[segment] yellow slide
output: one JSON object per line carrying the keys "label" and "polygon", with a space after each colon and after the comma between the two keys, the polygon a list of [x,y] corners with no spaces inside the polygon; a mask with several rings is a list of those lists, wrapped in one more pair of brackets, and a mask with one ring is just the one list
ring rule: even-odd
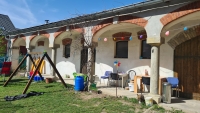
{"label": "yellow slide", "polygon": [[43,71],[43,69],[45,64],[45,60],[43,60],[41,65],[39,69],[39,72],[42,73]]}
{"label": "yellow slide", "polygon": [[[40,66],[38,71],[41,73],[43,72],[43,69],[45,64],[45,60],[43,60]],[[34,61],[36,65],[37,67],[40,61],[40,58]],[[31,70],[31,71],[35,71],[36,68],[35,68],[33,64],[32,63]]]}
{"label": "yellow slide", "polygon": [[[38,63],[39,65],[40,59],[40,58],[38,59],[35,61],[34,61],[37,67]],[[35,71],[35,69],[36,69],[34,65],[32,63],[31,70],[31,71]]]}

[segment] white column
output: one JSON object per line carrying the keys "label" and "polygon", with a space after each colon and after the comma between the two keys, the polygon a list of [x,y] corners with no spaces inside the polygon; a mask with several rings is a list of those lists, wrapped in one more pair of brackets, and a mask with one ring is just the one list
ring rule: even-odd
{"label": "white column", "polygon": [[[29,57],[25,60],[27,61],[26,64],[27,67],[26,68],[27,72],[30,72],[30,58]],[[31,52],[30,48],[27,48],[27,53],[30,53]]]}
{"label": "white column", "polygon": [[[54,47],[50,48],[52,49],[51,59],[52,61],[55,65],[56,67],[55,61],[55,56],[56,58],[55,54],[56,56],[55,52],[55,48]],[[51,69],[51,75],[54,76],[55,76],[55,72],[52,66]]]}
{"label": "white column", "polygon": [[150,76],[151,74],[150,87],[150,94],[157,95],[158,95],[159,81],[159,58],[160,60],[159,55],[159,46],[152,45],[151,52],[151,71]]}

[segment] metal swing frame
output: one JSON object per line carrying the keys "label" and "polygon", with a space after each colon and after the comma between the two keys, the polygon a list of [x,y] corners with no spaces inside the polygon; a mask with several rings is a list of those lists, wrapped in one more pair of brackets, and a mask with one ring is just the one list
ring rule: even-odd
{"label": "metal swing frame", "polygon": [[13,73],[11,74],[8,80],[4,83],[3,87],[7,86],[8,83],[16,73],[24,61],[29,57],[33,64],[36,69],[35,70],[33,74],[29,80],[23,92],[23,94],[25,94],[29,87],[33,79],[37,72],[38,72],[39,75],[42,79],[42,76],[40,72],[38,70],[40,66],[41,65],[44,58],[46,57],[54,70],[58,76],[65,88],[66,87],[67,89],[67,86],[63,79],[58,71],[50,58],[47,53],[48,52],[44,52],[42,57],[38,65],[36,66],[35,62],[34,62],[32,57],[31,54],[40,54],[42,53],[38,53],[34,52],[36,53],[29,53],[25,55],[25,56],[20,63]]}

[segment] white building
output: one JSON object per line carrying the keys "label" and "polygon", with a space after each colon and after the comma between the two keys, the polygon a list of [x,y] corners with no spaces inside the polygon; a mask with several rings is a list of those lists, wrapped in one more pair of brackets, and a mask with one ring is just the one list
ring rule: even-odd
{"label": "white building", "polygon": [[[12,39],[12,50],[11,54],[18,55],[20,46],[26,46],[28,52],[40,52],[47,51],[47,52],[63,77],[67,74],[73,77],[72,72],[81,72],[81,60],[83,56],[80,50],[75,52],[72,46],[76,38],[83,33],[87,39],[96,44],[95,64],[94,66],[95,70],[94,75],[102,76],[107,69],[116,72],[116,69],[113,63],[117,60],[121,62],[119,70],[125,72],[133,68],[137,68],[137,74],[144,74],[145,69],[149,71],[151,78],[150,93],[155,95],[158,94],[158,76],[174,76],[174,72],[178,73],[179,84],[181,91],[181,95],[179,96],[200,100],[200,70],[199,72],[200,62],[199,52],[200,44],[200,1],[196,0],[168,0],[169,2],[161,0],[155,0],[153,1],[148,1],[136,4],[129,5],[114,9],[77,17],[60,21],[18,30],[9,33]],[[51,69],[47,60],[44,73],[47,74],[51,74]],[[13,62],[12,68],[15,69],[19,63],[14,61]],[[83,26],[86,20],[92,23],[86,25],[89,26]],[[26,65],[30,65],[29,60],[28,60]],[[140,68],[142,66],[147,66],[144,68]],[[28,72],[31,68],[27,68]]]}

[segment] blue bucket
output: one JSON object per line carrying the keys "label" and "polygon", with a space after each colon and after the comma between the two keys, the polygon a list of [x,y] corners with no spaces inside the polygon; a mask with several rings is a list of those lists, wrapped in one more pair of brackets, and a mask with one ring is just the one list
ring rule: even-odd
{"label": "blue bucket", "polygon": [[75,85],[74,89],[77,91],[82,91],[84,88],[84,77],[82,76],[76,76],[75,81]]}

